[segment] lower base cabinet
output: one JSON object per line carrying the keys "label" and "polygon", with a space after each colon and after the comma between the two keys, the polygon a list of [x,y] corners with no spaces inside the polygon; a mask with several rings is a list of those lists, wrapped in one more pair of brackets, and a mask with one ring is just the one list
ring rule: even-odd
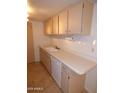
{"label": "lower base cabinet", "polygon": [[62,65],[61,80],[61,88],[63,92],[64,93],[83,93],[84,89],[83,90],[84,86],[85,75],[79,75],[74,72],[66,66],[63,64]]}
{"label": "lower base cabinet", "polygon": [[56,82],[63,92],[64,93],[85,93],[83,92],[84,90],[83,87],[84,89],[85,74],[84,75],[80,75],[76,73],[68,67],[65,65],[60,61],[54,57],[48,54],[45,50],[41,48],[40,50],[40,54],[41,62],[43,63],[47,70],[51,75]]}
{"label": "lower base cabinet", "polygon": [[41,62],[45,67],[50,74],[51,74],[51,60],[50,56],[44,49],[40,48],[40,60]]}

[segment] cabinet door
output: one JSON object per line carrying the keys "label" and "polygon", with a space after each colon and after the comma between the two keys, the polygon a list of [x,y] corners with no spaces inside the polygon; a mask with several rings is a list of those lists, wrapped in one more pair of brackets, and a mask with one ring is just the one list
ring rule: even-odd
{"label": "cabinet door", "polygon": [[62,35],[67,33],[67,11],[66,10],[62,12],[59,14],[59,34]]}
{"label": "cabinet door", "polygon": [[52,56],[52,63],[51,61],[52,69],[52,75],[55,81],[58,81],[56,79],[57,73],[57,69],[56,65],[57,67],[56,62]]}
{"label": "cabinet door", "polygon": [[51,63],[52,67],[52,75],[54,79],[59,86],[60,88],[61,86],[61,62],[60,62],[56,59],[53,57],[51,57],[52,61]]}
{"label": "cabinet door", "polygon": [[84,0],[83,3],[83,10],[82,23],[82,34],[85,35],[90,35],[91,31],[92,18],[93,12],[93,3],[90,2],[86,0]]}
{"label": "cabinet door", "polygon": [[84,4],[81,3],[79,3],[75,5],[70,8],[69,7],[68,14],[68,34],[80,34],[81,32],[81,28],[82,14],[82,5]]}
{"label": "cabinet door", "polygon": [[50,35],[52,34],[52,18],[51,18],[45,21],[45,34]]}
{"label": "cabinet door", "polygon": [[42,64],[44,64],[45,58],[45,54],[43,49],[41,47],[40,49],[40,60]]}
{"label": "cabinet door", "polygon": [[70,70],[69,75],[70,76],[69,81],[69,86],[68,84],[69,88],[69,92],[67,93],[82,93],[83,92],[84,84],[84,75],[81,76]]}
{"label": "cabinet door", "polygon": [[63,66],[65,65],[62,65],[61,80],[61,88],[63,92],[64,93],[69,93],[69,77],[67,69]]}
{"label": "cabinet door", "polygon": [[62,73],[61,78],[62,76],[61,81],[61,87],[63,92],[66,93],[83,93],[84,83],[85,75],[79,75],[65,65],[63,63],[62,65]]}
{"label": "cabinet door", "polygon": [[40,49],[40,60],[43,64],[49,73],[51,73],[51,60],[50,56],[46,51],[41,48]]}
{"label": "cabinet door", "polygon": [[68,85],[68,81],[69,83],[68,78],[68,74],[67,73],[62,71],[61,84],[61,86],[63,93],[68,93],[69,86]]}
{"label": "cabinet door", "polygon": [[46,60],[45,58],[46,62],[45,63],[47,71],[51,74],[51,62],[50,55],[46,54]]}
{"label": "cabinet door", "polygon": [[54,35],[58,35],[59,31],[59,19],[58,15],[54,16],[53,17],[53,33]]}
{"label": "cabinet door", "polygon": [[61,63],[58,61],[56,61],[56,81],[59,86],[60,88],[61,86]]}

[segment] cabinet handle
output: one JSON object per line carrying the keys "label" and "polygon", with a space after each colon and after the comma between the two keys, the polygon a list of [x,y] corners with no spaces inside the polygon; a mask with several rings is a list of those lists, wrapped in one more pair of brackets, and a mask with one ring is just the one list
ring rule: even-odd
{"label": "cabinet handle", "polygon": [[63,68],[64,69],[65,69],[64,65]]}
{"label": "cabinet handle", "polygon": [[83,4],[83,9],[84,7],[84,2]]}
{"label": "cabinet handle", "polygon": [[70,79],[69,75],[68,78],[69,79]]}

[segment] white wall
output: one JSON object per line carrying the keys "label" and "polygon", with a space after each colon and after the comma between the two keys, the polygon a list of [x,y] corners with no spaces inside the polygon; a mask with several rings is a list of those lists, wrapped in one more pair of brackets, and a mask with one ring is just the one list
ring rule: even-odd
{"label": "white wall", "polygon": [[34,49],[35,59],[36,62],[39,62],[40,60],[39,46],[41,45],[45,45],[49,43],[50,43],[50,38],[44,35],[44,27],[43,22],[37,21],[32,21],[33,33]]}
{"label": "white wall", "polygon": [[[64,39],[60,38],[62,39],[57,38],[53,38],[53,44],[59,47],[64,50],[74,53],[78,55],[92,60],[96,62],[97,58],[97,47],[96,43],[95,45],[93,45],[93,41],[96,40],[97,40],[97,19],[96,21],[97,17],[97,4],[94,5],[93,19],[92,24],[92,28],[91,35],[89,36],[73,36],[74,40],[70,41],[66,39],[62,38]],[[87,89],[89,93],[96,93],[97,89],[96,90],[97,86],[97,71],[95,67],[92,71],[88,72],[86,78],[87,76],[86,81],[85,88]],[[92,49],[94,49],[94,52],[92,52]]]}

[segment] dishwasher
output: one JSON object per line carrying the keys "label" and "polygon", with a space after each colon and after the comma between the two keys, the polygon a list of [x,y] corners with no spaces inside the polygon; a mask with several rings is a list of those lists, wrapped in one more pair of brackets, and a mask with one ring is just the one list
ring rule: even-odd
{"label": "dishwasher", "polygon": [[52,75],[54,79],[59,86],[60,88],[61,86],[61,62],[56,59],[55,57],[51,57],[51,64],[52,68],[51,66],[52,70]]}

